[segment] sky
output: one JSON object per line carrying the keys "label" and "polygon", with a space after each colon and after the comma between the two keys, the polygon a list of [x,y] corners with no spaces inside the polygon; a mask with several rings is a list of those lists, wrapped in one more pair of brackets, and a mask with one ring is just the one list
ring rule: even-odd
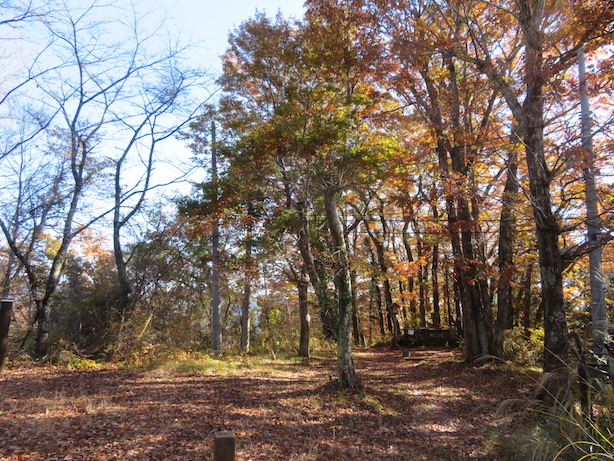
{"label": "sky", "polygon": [[[195,44],[190,53],[193,58],[192,66],[207,69],[215,79],[221,71],[221,55],[226,51],[228,34],[246,20],[255,15],[256,11],[263,12],[272,17],[280,12],[286,17],[302,18],[304,10],[303,6],[304,0],[156,0],[156,3],[143,2],[140,7],[146,6],[153,20],[166,14],[167,24],[172,31],[176,30],[182,42]],[[182,140],[168,139],[161,147],[163,157],[186,160],[193,156]],[[175,173],[173,169],[160,168],[158,174],[161,182],[165,182]],[[171,188],[188,194],[190,186],[185,182]],[[189,179],[197,179],[205,173],[198,169]],[[201,97],[205,97],[217,88],[213,84]],[[160,170],[169,173],[168,178]]]}
{"label": "sky", "polygon": [[[273,18],[279,11],[287,18],[291,17],[302,18],[304,10],[303,6],[304,0],[120,0],[114,0],[108,3],[115,7],[108,10],[110,18],[124,19],[129,24],[131,7],[134,7],[138,16],[145,15],[144,23],[139,22],[139,29],[149,32],[165,18],[165,23],[160,32],[161,44],[167,38],[176,39],[183,44],[194,43],[189,52],[189,67],[208,70],[210,83],[202,91],[194,90],[192,99],[202,101],[217,89],[212,80],[218,77],[221,69],[221,55],[226,51],[228,34],[235,29],[244,21],[255,15],[256,11],[263,12]],[[184,166],[183,162],[191,163],[192,154],[186,146],[186,142],[171,138],[159,145],[161,158],[163,163],[157,170],[157,183],[164,183],[179,175]],[[90,5],[97,0],[66,0],[67,7],[77,9]],[[189,184],[183,183],[170,187],[189,193]],[[30,42],[36,45],[35,51],[38,50],[39,41],[30,36]],[[13,55],[29,57],[31,53],[17,53],[13,51]],[[197,179],[202,180],[203,172],[197,172]],[[117,33],[125,33],[125,30],[118,26]],[[104,0],[100,0],[97,4],[104,5]],[[7,80],[0,77],[0,83]],[[102,22],[107,18],[98,17]],[[3,47],[0,51],[0,58],[3,53]],[[38,0],[43,4],[47,0]],[[25,42],[19,42],[22,47]]]}
{"label": "sky", "polygon": [[211,66],[214,70],[219,72],[220,66],[220,56],[226,51],[228,34],[244,21],[253,16],[257,11],[264,12],[269,16],[274,17],[279,11],[286,17],[302,18],[304,10],[303,6],[304,0],[215,0],[157,0],[157,7],[167,12],[167,17],[180,33],[183,40],[199,44],[198,48],[204,53],[199,58],[201,64],[207,67]]}

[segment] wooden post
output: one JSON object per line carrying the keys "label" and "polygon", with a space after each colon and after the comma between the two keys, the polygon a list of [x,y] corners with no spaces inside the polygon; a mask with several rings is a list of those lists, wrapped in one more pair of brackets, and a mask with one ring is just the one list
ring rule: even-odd
{"label": "wooden post", "polygon": [[235,461],[235,447],[236,437],[234,432],[228,431],[220,431],[214,433],[214,461]]}
{"label": "wooden post", "polygon": [[13,302],[12,300],[1,300],[0,303],[0,373],[3,369],[4,363],[8,348],[8,338]]}

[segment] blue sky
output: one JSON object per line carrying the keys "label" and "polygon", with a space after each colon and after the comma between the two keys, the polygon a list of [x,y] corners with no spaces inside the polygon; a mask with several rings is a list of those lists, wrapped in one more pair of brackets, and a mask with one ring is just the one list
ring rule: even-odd
{"label": "blue sky", "polygon": [[[177,31],[182,42],[188,42],[198,44],[189,52],[193,59],[192,66],[207,69],[216,78],[221,70],[221,55],[226,51],[228,34],[246,20],[255,15],[256,11],[264,12],[269,16],[274,17],[279,11],[286,17],[302,18],[304,10],[303,6],[304,0],[157,0],[152,4],[144,0],[139,6],[142,11],[145,6],[150,12],[150,18],[156,20],[165,12],[171,32]],[[182,158],[186,160],[190,158],[191,154],[185,146],[185,142],[171,139],[165,142],[162,150],[173,159]],[[203,98],[217,87],[213,84],[204,91]],[[186,184],[174,186],[187,193],[189,189]],[[167,169],[169,174],[176,174],[172,169]],[[205,174],[200,169],[196,176]],[[168,180],[162,172],[163,180]]]}
{"label": "blue sky", "polygon": [[199,60],[204,65],[219,69],[219,57],[226,49],[228,33],[233,30],[245,20],[254,15],[256,10],[264,12],[269,16],[275,16],[279,10],[286,17],[294,16],[298,18],[302,17],[304,0],[163,0],[157,0],[160,9],[167,12],[168,17],[180,33],[184,40],[199,43],[199,48],[203,53]]}

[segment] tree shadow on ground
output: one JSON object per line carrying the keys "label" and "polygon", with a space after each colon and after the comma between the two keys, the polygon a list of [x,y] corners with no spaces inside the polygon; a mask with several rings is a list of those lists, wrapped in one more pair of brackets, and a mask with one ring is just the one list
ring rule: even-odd
{"label": "tree shadow on ground", "polygon": [[219,430],[232,430],[238,434],[238,459],[243,460],[455,460],[471,458],[501,459],[488,443],[489,431],[496,426],[491,411],[479,410],[497,399],[490,383],[510,382],[501,370],[472,368],[459,363],[453,351],[423,350],[423,361],[399,361],[400,352],[382,349],[357,351],[357,367],[365,387],[359,392],[340,391],[334,384],[333,362],[317,367],[284,367],[280,374],[245,370],[226,376],[106,370],[77,372],[64,370],[37,372],[10,372],[0,382],[2,398],[0,402],[0,451],[7,460],[28,459],[212,459],[212,432]]}

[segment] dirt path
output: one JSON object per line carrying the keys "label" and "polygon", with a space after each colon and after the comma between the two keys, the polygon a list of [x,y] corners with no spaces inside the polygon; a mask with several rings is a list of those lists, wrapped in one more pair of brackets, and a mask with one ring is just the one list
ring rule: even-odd
{"label": "dirt path", "polygon": [[494,418],[494,406],[503,399],[521,397],[524,383],[508,370],[492,367],[472,368],[459,363],[458,352],[444,349],[419,349],[412,352],[412,360],[403,360],[399,351],[372,349],[356,352],[356,362],[364,387],[362,393],[339,392],[331,382],[335,374],[333,360],[316,360],[307,366],[281,361],[272,369],[241,369],[229,374],[206,372],[184,374],[158,370],[138,372],[114,370],[72,371],[64,369],[23,368],[9,369],[0,379],[0,460],[212,460],[212,431],[233,429],[238,435],[237,460],[370,460],[421,460],[504,459],[494,435],[508,432],[510,421]]}

